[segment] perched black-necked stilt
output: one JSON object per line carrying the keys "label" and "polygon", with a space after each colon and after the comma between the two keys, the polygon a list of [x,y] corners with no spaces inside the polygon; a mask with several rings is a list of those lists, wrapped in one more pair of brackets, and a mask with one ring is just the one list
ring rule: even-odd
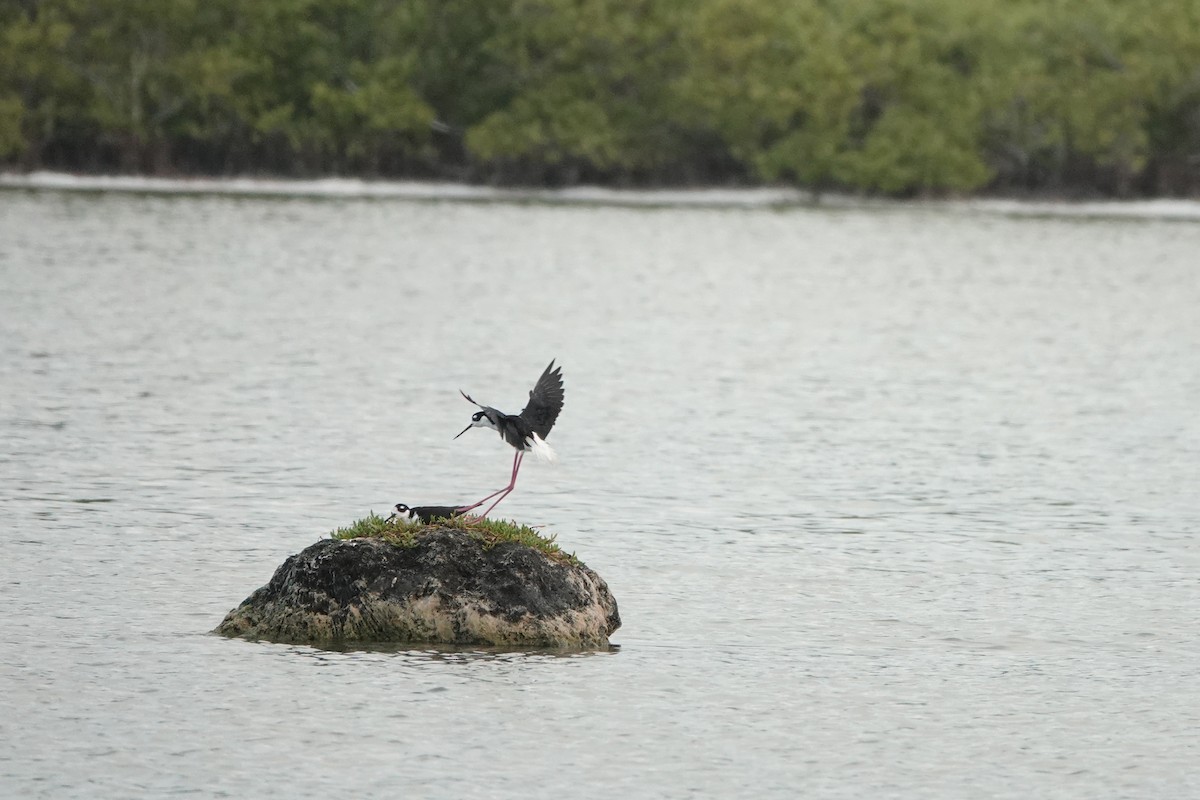
{"label": "perched black-necked stilt", "polygon": [[532,452],[536,458],[553,462],[557,456],[545,441],[563,406],[564,394],[560,367],[555,368],[553,359],[534,385],[525,408],[517,415],[506,414],[494,408],[481,405],[460,389],[462,396],[481,409],[472,415],[472,421],[455,439],[473,427],[486,427],[498,431],[502,439],[516,450],[509,485],[474,504],[459,508],[460,512],[470,511],[496,496],[497,498],[480,517],[485,517],[514,489],[518,472],[526,452]]}
{"label": "perched black-necked stilt", "polygon": [[428,524],[436,520],[452,518],[460,513],[457,506],[428,506],[410,507],[402,503],[398,503],[394,507],[393,513],[387,518],[386,523],[396,519],[403,522],[413,523],[418,522]]}

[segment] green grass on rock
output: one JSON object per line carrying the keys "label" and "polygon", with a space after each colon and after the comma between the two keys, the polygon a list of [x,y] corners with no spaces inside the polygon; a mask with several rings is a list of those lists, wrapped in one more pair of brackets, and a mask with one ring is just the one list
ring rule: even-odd
{"label": "green grass on rock", "polygon": [[457,517],[449,520],[440,520],[432,524],[410,523],[398,520],[390,522],[372,512],[365,518],[331,532],[331,538],[343,540],[367,537],[378,538],[398,546],[407,547],[415,546],[422,532],[442,528],[465,531],[478,540],[488,549],[502,542],[516,542],[534,548],[555,560],[577,566],[583,565],[572,553],[565,553],[555,541],[556,535],[545,536],[532,528],[511,521]]}

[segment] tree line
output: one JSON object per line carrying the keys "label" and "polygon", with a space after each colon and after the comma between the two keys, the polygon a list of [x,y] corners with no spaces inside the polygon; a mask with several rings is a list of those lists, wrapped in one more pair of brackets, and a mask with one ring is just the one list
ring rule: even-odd
{"label": "tree line", "polygon": [[616,185],[775,184],[898,195],[991,191],[1123,195],[1200,195],[1200,0],[1012,0],[983,4],[948,0],[208,0],[0,0],[0,166],[174,174],[362,175],[550,185],[584,182]]}

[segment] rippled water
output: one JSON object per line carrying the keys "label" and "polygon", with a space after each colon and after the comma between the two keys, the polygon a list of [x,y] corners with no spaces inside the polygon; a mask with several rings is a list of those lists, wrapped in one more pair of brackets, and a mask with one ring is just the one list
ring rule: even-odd
{"label": "rippled water", "polygon": [[[1200,222],[1145,219],[1029,218],[957,208],[703,209],[357,199],[179,197],[12,191],[0,192],[0,644],[0,796],[19,797],[205,796],[310,798],[392,795],[419,797],[1193,797],[1199,795],[1200,608]],[[614,652],[577,655],[392,648],[343,652],[225,640],[206,633],[285,559],[337,526],[395,503],[468,503],[506,484],[512,455],[486,431],[451,440],[472,412],[456,389],[512,412],[552,356],[564,365],[567,404],[552,439],[561,463],[527,466],[503,513],[545,527],[610,582],[624,619]]]}

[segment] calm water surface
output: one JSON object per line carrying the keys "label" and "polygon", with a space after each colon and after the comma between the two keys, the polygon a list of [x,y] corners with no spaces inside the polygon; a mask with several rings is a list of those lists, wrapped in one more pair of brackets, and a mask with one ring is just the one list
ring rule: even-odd
{"label": "calm water surface", "polygon": [[[337,199],[281,199],[5,191],[0,208],[0,796],[37,798],[165,796],[308,797],[1195,797],[1200,795],[1200,404],[1200,222],[1016,217],[947,208],[737,210]],[[512,454],[485,431],[452,440],[473,411],[456,389],[512,412],[552,356],[564,364],[566,407],[553,434],[559,465],[529,464],[502,512],[551,531],[610,582],[624,619],[616,652],[578,655],[391,648],[345,652],[225,640],[206,633],[285,559],[341,524],[392,505],[469,502],[506,484]]]}

